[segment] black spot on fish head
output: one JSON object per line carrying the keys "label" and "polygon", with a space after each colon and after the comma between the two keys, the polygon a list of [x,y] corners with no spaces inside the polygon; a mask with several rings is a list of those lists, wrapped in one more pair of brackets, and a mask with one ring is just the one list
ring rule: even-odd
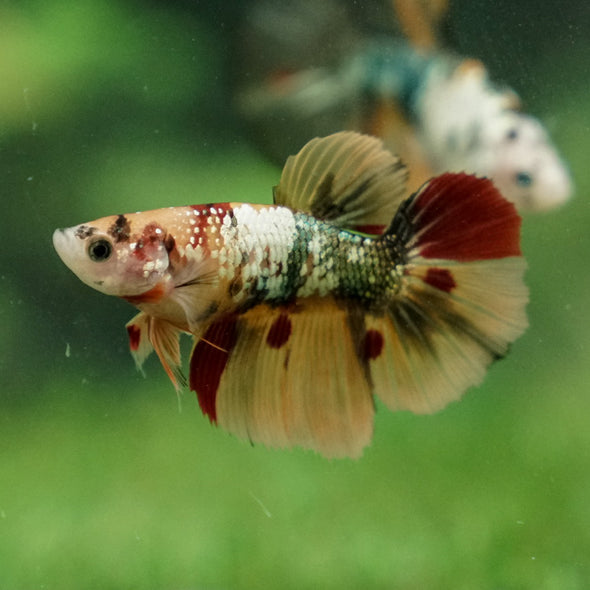
{"label": "black spot on fish head", "polygon": [[115,243],[124,242],[129,240],[130,234],[130,224],[125,215],[118,215],[115,221],[107,231],[107,232],[113,239]]}
{"label": "black spot on fish head", "polygon": [[171,251],[174,250],[175,246],[175,241],[174,237],[170,234],[167,234],[165,239],[164,240],[164,245],[166,249],[166,251],[170,254]]}
{"label": "black spot on fish head", "polygon": [[91,236],[96,232],[96,228],[84,225],[81,225],[75,230],[74,234],[76,237],[83,240]]}

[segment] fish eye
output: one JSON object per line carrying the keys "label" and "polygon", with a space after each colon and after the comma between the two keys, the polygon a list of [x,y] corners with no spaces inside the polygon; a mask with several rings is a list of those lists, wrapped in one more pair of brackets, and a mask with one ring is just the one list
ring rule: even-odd
{"label": "fish eye", "polygon": [[524,172],[518,172],[515,176],[515,178],[516,184],[522,187],[529,187],[533,184],[533,180],[532,176],[528,173]]}
{"label": "fish eye", "polygon": [[517,139],[518,135],[518,131],[515,127],[511,127],[506,133],[506,139],[510,141]]}
{"label": "fish eye", "polygon": [[91,243],[88,247],[88,254],[91,260],[95,262],[102,262],[107,260],[110,258],[113,249],[111,244],[108,240],[104,239],[100,239]]}

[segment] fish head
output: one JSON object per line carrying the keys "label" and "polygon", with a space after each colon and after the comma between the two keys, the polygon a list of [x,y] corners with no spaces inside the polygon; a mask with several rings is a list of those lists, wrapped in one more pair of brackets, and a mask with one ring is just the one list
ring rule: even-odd
{"label": "fish head", "polygon": [[53,244],[60,258],[81,281],[104,294],[126,297],[140,296],[155,287],[167,275],[169,264],[166,231],[156,223],[146,223],[141,214],[128,214],[111,216],[69,228],[56,230],[53,235]]}
{"label": "fish head", "polygon": [[495,126],[487,128],[496,136],[487,143],[493,153],[485,157],[490,166],[488,170],[480,170],[492,178],[497,187],[506,198],[514,202],[521,211],[540,211],[553,209],[565,203],[572,194],[572,186],[569,171],[555,150],[547,133],[539,121],[534,118],[515,111],[506,111],[496,121]]}

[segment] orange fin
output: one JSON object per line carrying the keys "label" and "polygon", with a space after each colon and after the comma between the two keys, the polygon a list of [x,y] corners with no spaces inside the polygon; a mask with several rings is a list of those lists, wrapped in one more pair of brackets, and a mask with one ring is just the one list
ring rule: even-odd
{"label": "orange fin", "polygon": [[420,413],[433,412],[460,397],[467,388],[481,382],[490,363],[505,354],[511,342],[523,333],[527,326],[526,309],[529,294],[522,278],[527,265],[520,255],[519,237],[520,219],[513,205],[504,199],[489,180],[461,174],[445,174],[434,179],[402,206],[387,234],[403,242],[406,250],[407,264],[400,291],[384,316],[367,318],[367,328],[378,332],[382,350],[369,361],[375,392],[392,410],[405,409]]}
{"label": "orange fin", "polygon": [[357,346],[352,337],[348,310],[330,298],[307,300],[301,305],[280,307],[258,306],[241,315],[227,316],[209,326],[201,340],[196,343],[191,360],[190,385],[197,393],[202,410],[212,421],[240,438],[274,447],[301,447],[314,450],[328,457],[359,457],[372,436],[374,407],[365,367],[358,357]]}
{"label": "orange fin", "polygon": [[181,371],[180,366],[181,360],[180,356],[179,339],[180,330],[168,322],[141,312],[126,324],[128,334],[131,353],[139,370],[143,372],[142,367],[146,358],[155,350],[164,369],[177,390],[182,386],[186,384],[186,380]]}

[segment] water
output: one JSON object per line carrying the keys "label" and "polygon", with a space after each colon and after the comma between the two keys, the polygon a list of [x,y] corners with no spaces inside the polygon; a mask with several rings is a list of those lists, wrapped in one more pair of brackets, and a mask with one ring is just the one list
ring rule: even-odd
{"label": "water", "polygon": [[240,14],[213,2],[199,12],[189,3],[148,3],[84,1],[74,4],[53,0],[41,4],[3,6],[0,21],[0,144],[4,255],[0,273],[0,379],[2,400],[0,450],[0,588],[246,588],[250,587],[525,588],[584,588],[590,575],[588,528],[589,391],[588,226],[590,124],[587,94],[590,10],[583,2],[555,6],[528,2],[455,2],[449,26],[457,51],[481,57],[494,76],[518,90],[528,110],[546,122],[575,179],[576,197],[561,210],[524,217],[523,247],[529,263],[530,329],[514,346],[506,360],[493,366],[484,385],[436,416],[422,417],[378,411],[373,444],[359,462],[329,462],[309,453],[272,451],[239,443],[208,424],[190,391],[178,398],[155,360],[147,363],[145,379],[135,371],[122,326],[135,313],[127,304],[98,294],[81,284],[60,262],[50,246],[52,229],[113,213],[216,200],[269,201],[280,169],[264,158],[230,107],[226,75],[231,47],[228,34]]}

